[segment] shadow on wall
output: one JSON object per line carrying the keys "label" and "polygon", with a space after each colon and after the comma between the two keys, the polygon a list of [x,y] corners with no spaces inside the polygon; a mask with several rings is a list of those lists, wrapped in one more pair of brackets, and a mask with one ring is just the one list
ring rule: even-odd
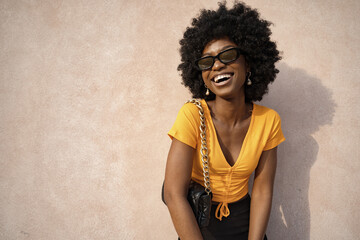
{"label": "shadow on wall", "polygon": [[309,192],[310,170],[317,158],[319,147],[316,141],[312,136],[321,126],[332,123],[336,105],[332,98],[332,94],[330,90],[323,86],[320,80],[307,74],[304,70],[291,68],[285,64],[278,64],[280,72],[273,86],[270,86],[269,94],[264,97],[261,104],[275,109],[280,114],[282,121],[282,127],[286,140],[279,148],[278,153],[278,162],[272,210],[267,232],[269,239],[297,239],[306,240],[310,239],[310,223],[311,219],[309,205]]}

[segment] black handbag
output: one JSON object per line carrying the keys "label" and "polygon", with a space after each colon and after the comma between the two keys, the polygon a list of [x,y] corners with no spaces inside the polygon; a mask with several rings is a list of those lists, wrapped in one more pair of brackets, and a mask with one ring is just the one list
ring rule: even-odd
{"label": "black handbag", "polygon": [[[189,186],[187,198],[191,207],[193,211],[198,224],[200,228],[208,226],[210,221],[210,216],[211,208],[212,200],[211,202],[212,197],[212,193],[208,194],[205,189],[202,185],[194,181],[191,181]],[[166,203],[164,199],[164,184],[162,187],[162,201],[163,201],[165,205]]]}
{"label": "black handbag", "polygon": [[[195,104],[199,108],[200,120],[200,127],[201,147],[200,151],[201,155],[201,159],[203,167],[204,183],[205,187],[195,181],[191,180],[188,191],[187,198],[191,207],[193,211],[198,224],[200,228],[208,226],[210,221],[211,205],[212,194],[210,186],[209,169],[209,163],[208,150],[206,144],[206,129],[204,112],[202,107],[200,101],[196,99],[191,99],[193,100],[187,101]],[[162,201],[166,204],[164,200],[164,183],[162,189]]]}

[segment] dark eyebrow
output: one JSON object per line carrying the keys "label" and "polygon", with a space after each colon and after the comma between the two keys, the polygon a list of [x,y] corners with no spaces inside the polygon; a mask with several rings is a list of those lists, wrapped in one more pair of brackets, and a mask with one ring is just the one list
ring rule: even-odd
{"label": "dark eyebrow", "polygon": [[[229,48],[229,49],[232,48],[237,47],[233,45],[227,45],[225,46],[222,48],[221,48],[219,53]],[[210,53],[206,53],[201,56],[203,57],[208,56],[212,56],[211,55]]]}

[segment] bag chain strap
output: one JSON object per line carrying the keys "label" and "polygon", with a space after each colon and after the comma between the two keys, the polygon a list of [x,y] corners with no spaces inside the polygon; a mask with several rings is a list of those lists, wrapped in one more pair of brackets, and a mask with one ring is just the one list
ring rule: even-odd
{"label": "bag chain strap", "polygon": [[197,99],[193,99],[186,102],[187,103],[192,103],[198,107],[200,116],[200,123],[199,130],[200,128],[201,146],[200,151],[202,164],[203,168],[204,183],[205,187],[205,192],[209,195],[211,192],[210,182],[209,169],[209,163],[208,150],[206,140],[206,129],[204,111],[201,105],[201,102]]}

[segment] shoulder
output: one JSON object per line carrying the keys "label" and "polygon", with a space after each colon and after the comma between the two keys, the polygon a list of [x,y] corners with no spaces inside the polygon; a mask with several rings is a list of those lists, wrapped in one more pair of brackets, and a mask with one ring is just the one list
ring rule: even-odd
{"label": "shoulder", "polygon": [[256,112],[255,112],[257,116],[265,121],[281,121],[280,116],[277,111],[268,107],[260,105],[254,103],[256,110]]}
{"label": "shoulder", "polygon": [[199,124],[199,119],[200,115],[199,112],[199,108],[193,103],[187,102],[181,107],[178,113],[177,120],[178,123],[181,124],[189,124],[189,123],[195,127],[197,127]]}
{"label": "shoulder", "polygon": [[199,110],[197,106],[193,103],[188,102],[184,104],[181,108],[179,112],[180,113],[187,116],[188,117],[198,118],[199,116]]}

